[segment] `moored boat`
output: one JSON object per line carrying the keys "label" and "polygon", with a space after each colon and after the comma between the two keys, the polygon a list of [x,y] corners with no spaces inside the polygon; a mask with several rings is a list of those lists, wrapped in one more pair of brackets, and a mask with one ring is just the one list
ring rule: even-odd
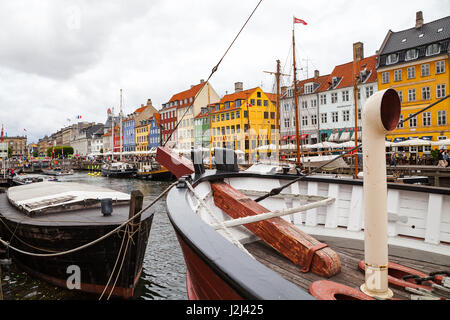
{"label": "moored boat", "polygon": [[[131,204],[129,194],[85,184],[58,182],[40,182],[9,188],[6,194],[0,194],[0,239],[3,245],[8,244],[8,252],[17,265],[30,274],[63,288],[74,289],[99,295],[113,296],[123,298],[131,298],[140,275],[153,217],[148,210],[131,219],[139,208],[135,201]],[[142,193],[140,203],[142,208]]]}
{"label": "moored boat", "polygon": [[73,170],[69,169],[56,168],[52,168],[50,169],[42,169],[42,173],[46,175],[57,176],[73,175]]}
{"label": "moored boat", "polygon": [[102,176],[110,177],[123,178],[121,177],[126,178],[134,176],[136,174],[137,170],[133,165],[125,162],[112,162],[110,163],[106,163],[101,166],[101,170]]}

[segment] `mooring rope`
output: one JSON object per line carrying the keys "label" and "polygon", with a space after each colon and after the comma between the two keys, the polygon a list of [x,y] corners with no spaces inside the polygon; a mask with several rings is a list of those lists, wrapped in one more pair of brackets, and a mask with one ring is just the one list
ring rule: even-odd
{"label": "mooring rope", "polygon": [[152,206],[166,194],[167,194],[169,190],[179,182],[174,182],[157,197],[148,205],[137,213],[132,217],[127,220],[117,227],[106,234],[88,243],[78,247],[65,251],[45,254],[29,252],[20,249],[10,245],[9,243],[0,238],[0,243],[13,250],[20,253],[27,255],[39,257],[51,257],[64,255],[76,252],[91,246],[105,239],[118,231],[123,227],[132,221],[143,213],[147,210]]}

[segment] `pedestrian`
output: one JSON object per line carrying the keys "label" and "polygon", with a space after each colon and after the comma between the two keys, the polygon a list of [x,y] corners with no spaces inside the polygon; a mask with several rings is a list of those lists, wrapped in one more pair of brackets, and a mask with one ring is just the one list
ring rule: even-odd
{"label": "pedestrian", "polygon": [[448,154],[447,150],[444,150],[443,157],[444,155],[444,166],[447,167],[449,166],[449,160],[450,156]]}
{"label": "pedestrian", "polygon": [[442,148],[440,151],[439,149],[438,160],[438,165],[436,166],[440,167],[444,167],[446,166],[445,163],[444,155],[443,151],[444,151]]}

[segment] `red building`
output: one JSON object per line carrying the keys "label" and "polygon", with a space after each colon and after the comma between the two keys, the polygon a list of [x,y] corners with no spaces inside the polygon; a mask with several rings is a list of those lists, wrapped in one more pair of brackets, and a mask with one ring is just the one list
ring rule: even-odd
{"label": "red building", "polygon": [[172,133],[173,133],[169,141],[176,142],[176,132],[174,133],[175,128],[177,121],[177,108],[173,102],[168,102],[170,103],[163,104],[163,108],[160,111],[160,122],[162,126],[162,143],[164,144]]}

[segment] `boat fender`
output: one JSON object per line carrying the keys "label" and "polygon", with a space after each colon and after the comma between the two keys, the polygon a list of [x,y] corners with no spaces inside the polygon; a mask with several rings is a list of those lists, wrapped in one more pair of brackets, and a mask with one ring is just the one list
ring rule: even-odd
{"label": "boat fender", "polygon": [[314,282],[310,285],[309,290],[310,294],[319,300],[377,300],[371,297],[356,289],[342,284],[327,280],[319,280]]}
{"label": "boat fender", "polygon": [[[388,281],[391,285],[402,288],[408,287],[416,289],[420,288],[429,290],[431,289],[432,281],[428,279],[427,274],[399,264],[388,262]],[[364,261],[360,260],[358,264],[360,270],[365,271],[366,266]],[[420,281],[420,284],[414,280],[419,278],[423,279],[427,277],[426,281]]]}
{"label": "boat fender", "polygon": [[106,199],[101,199],[101,211],[104,216],[110,216],[113,211],[112,202],[112,198],[104,198]]}

